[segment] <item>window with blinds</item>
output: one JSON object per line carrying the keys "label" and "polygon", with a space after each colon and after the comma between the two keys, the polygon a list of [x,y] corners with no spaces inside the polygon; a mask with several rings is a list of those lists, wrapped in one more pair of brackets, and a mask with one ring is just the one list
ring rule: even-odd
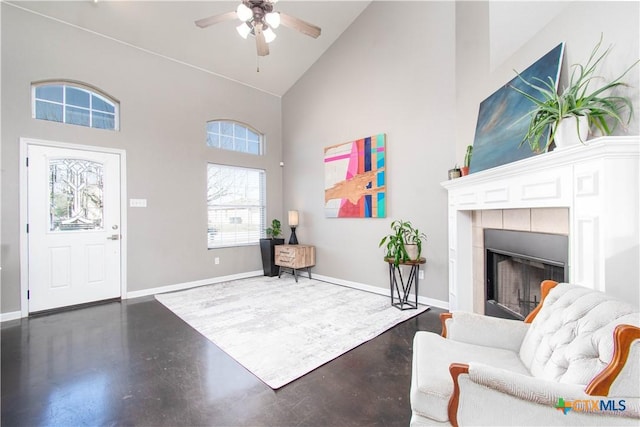
{"label": "window with blinds", "polygon": [[208,248],[213,248],[257,244],[262,236],[266,221],[265,217],[266,213],[265,171],[260,169],[254,169],[214,164],[208,164],[207,204],[208,208],[208,228],[207,232]]}

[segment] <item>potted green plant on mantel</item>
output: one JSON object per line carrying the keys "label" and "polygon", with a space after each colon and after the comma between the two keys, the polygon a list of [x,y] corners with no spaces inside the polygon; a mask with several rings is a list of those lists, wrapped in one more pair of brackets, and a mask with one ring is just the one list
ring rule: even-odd
{"label": "potted green plant on mantel", "polygon": [[458,166],[457,163],[454,167],[454,168],[448,170],[448,179],[451,180],[457,178],[459,178],[461,175],[461,170]]}
{"label": "potted green plant on mantel", "polygon": [[[568,86],[560,94],[556,89],[556,85],[553,79],[543,80],[535,77],[529,82],[516,72],[522,82],[538,92],[539,96],[534,96],[512,86],[510,87],[534,103],[534,108],[519,120],[530,117],[530,123],[527,131],[520,144],[528,143],[534,152],[545,152],[554,141],[557,149],[587,141],[589,129],[593,126],[598,129],[602,135],[610,135],[618,124],[624,127],[631,121],[633,106],[629,98],[612,93],[613,89],[630,86],[621,80],[640,60],[635,62],[618,77],[591,90],[590,84],[595,86],[602,77],[595,74],[597,67],[611,51],[611,45],[601,55],[599,51],[602,43],[602,36],[594,48],[586,64],[573,64]],[[623,112],[628,109],[628,118],[624,120]],[[546,136],[551,128],[550,135],[544,146]],[[614,122],[611,127],[608,121]]]}
{"label": "potted green plant on mantel", "polygon": [[466,149],[466,151],[464,161],[464,165],[461,169],[461,174],[462,176],[466,176],[469,174],[469,170],[471,158],[472,157],[473,147],[472,145],[468,145]]}
{"label": "potted green plant on mantel", "polygon": [[396,267],[401,263],[412,261],[419,260],[422,253],[422,244],[426,240],[427,236],[416,228],[408,221],[398,220],[394,220],[391,224],[392,233],[382,238],[378,247],[386,247],[385,260],[392,261]]}
{"label": "potted green plant on mantel", "polygon": [[277,276],[279,273],[279,266],[275,266],[275,246],[284,244],[284,239],[279,237],[281,234],[281,222],[277,219],[273,219],[270,227],[265,230],[267,238],[261,238],[260,241],[261,254],[263,267],[264,276]]}

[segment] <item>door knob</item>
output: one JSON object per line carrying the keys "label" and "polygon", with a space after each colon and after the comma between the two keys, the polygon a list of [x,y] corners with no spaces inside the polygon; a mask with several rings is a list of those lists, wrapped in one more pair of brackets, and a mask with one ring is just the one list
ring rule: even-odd
{"label": "door knob", "polygon": [[120,235],[118,234],[114,234],[106,238],[109,240],[118,240],[120,239]]}

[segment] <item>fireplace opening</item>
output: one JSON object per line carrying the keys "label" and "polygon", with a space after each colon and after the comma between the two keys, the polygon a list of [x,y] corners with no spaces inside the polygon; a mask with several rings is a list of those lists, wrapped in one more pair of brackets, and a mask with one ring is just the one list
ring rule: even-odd
{"label": "fireplace opening", "polygon": [[564,235],[492,229],[484,229],[485,261],[485,281],[486,285],[485,314],[490,316],[522,320],[534,309],[541,299],[540,284],[543,280],[554,280],[559,282],[568,281],[568,237]]}

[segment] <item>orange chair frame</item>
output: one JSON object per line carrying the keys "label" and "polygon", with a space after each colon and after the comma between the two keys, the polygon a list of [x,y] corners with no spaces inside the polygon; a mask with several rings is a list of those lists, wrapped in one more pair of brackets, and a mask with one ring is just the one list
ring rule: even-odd
{"label": "orange chair frame", "polygon": [[[613,357],[611,361],[604,370],[591,380],[585,391],[587,394],[597,396],[608,396],[612,384],[615,380],[622,370],[629,356],[631,345],[634,341],[640,339],[640,328],[631,325],[621,324],[616,327],[614,331],[614,350]],[[463,374],[468,374],[469,370],[469,364],[453,363],[448,367],[454,383],[454,390],[448,405],[448,414],[450,422],[454,427],[458,427],[457,416],[460,389],[458,381],[458,377]],[[537,307],[525,318],[524,323],[531,323],[534,319],[540,310],[545,298],[549,293],[558,283],[551,280],[546,280],[541,283],[541,300]],[[447,338],[446,320],[452,318],[453,313],[441,313],[440,317],[442,325],[442,336]]]}

